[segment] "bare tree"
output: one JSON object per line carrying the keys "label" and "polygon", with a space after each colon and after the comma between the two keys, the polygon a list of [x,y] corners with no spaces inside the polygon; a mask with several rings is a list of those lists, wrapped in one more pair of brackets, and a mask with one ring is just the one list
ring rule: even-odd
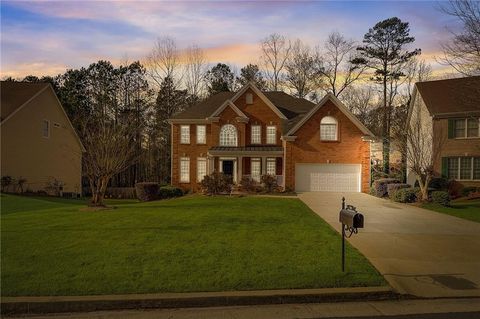
{"label": "bare tree", "polygon": [[193,96],[198,97],[202,96],[204,92],[205,86],[205,82],[204,82],[206,71],[206,60],[205,55],[202,49],[195,45],[188,47],[185,51],[185,66],[184,79],[186,88],[188,93]]}
{"label": "bare tree", "polygon": [[320,82],[320,74],[317,66],[317,61],[309,47],[297,39],[292,46],[289,57],[285,64],[286,76],[287,85],[295,91],[294,95],[300,98],[304,98],[318,87]]}
{"label": "bare tree", "polygon": [[443,49],[443,57],[440,58],[440,62],[451,66],[457,71],[467,76],[480,75],[480,2],[469,0],[456,1],[450,0],[447,5],[441,5],[440,10],[447,14],[458,18],[463,24],[463,28],[460,33],[452,32],[453,37],[449,42],[442,45]]}
{"label": "bare tree", "polygon": [[433,134],[433,124],[430,118],[423,113],[420,107],[413,106],[406,128],[403,132],[403,137],[399,138],[401,148],[406,156],[407,164],[409,170],[414,173],[418,182],[422,196],[422,200],[428,200],[428,189],[430,182],[434,176],[434,163],[439,159],[441,149],[445,141],[445,134],[437,131],[437,134]]}
{"label": "bare tree", "polygon": [[353,64],[351,62],[356,51],[356,46],[355,41],[347,39],[341,34],[338,32],[331,32],[328,37],[322,48],[317,48],[319,59],[322,62],[319,70],[326,80],[327,90],[338,97],[344,90],[358,80],[364,72],[366,68],[366,65]]}
{"label": "bare tree", "polygon": [[102,119],[92,122],[86,118],[80,119],[83,122],[80,124],[82,140],[85,150],[83,154],[83,173],[88,179],[92,195],[91,206],[104,206],[104,198],[106,189],[109,182],[113,176],[123,171],[135,163],[138,158],[137,144],[131,142],[135,139],[136,129],[136,124],[131,115],[125,112],[121,123],[116,123],[112,120],[106,120]]}
{"label": "bare tree", "polygon": [[159,88],[164,78],[169,77],[177,81],[181,81],[176,77],[180,76],[178,71],[180,63],[180,53],[173,38],[169,37],[162,37],[157,39],[152,50],[146,59],[148,74],[153,81],[154,81]]}
{"label": "bare tree", "polygon": [[291,51],[291,44],[289,40],[287,40],[285,36],[275,33],[273,33],[260,42],[262,54],[261,58],[265,69],[264,72],[270,83],[269,84],[272,90],[278,90],[282,81],[282,72],[284,68]]}
{"label": "bare tree", "polygon": [[371,112],[374,108],[378,107],[378,97],[375,90],[374,91],[371,85],[363,85],[361,86],[350,86],[345,89],[343,94],[342,99],[345,104],[349,109],[349,110],[357,116],[361,122],[369,128],[374,127],[378,127],[378,123],[372,123],[370,116]]}

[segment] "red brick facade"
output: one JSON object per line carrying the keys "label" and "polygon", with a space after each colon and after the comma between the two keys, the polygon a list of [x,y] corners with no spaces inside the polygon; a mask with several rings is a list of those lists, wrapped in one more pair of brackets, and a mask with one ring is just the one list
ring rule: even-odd
{"label": "red brick facade", "polygon": [[[370,143],[362,140],[363,132],[329,100],[307,121],[300,128],[294,135],[298,137],[293,141],[282,141],[281,136],[287,133],[283,130],[287,120],[281,117],[259,96],[250,87],[232,103],[249,119],[247,123],[239,117],[232,107],[228,106],[219,114],[218,119],[210,120],[202,119],[195,122],[186,120],[182,123],[179,119],[172,124],[172,184],[187,190],[197,191],[199,187],[197,180],[197,157],[207,157],[211,148],[219,145],[220,128],[227,123],[236,126],[238,137],[238,146],[251,146],[251,125],[261,125],[261,145],[266,146],[266,127],[271,125],[276,127],[276,144],[268,146],[283,147],[283,155],[267,156],[276,158],[275,169],[277,175],[283,175],[282,182],[284,187],[295,189],[295,163],[331,163],[362,164],[362,192],[368,192],[370,177]],[[320,119],[326,115],[330,115],[337,119],[339,126],[339,140],[334,142],[320,142]],[[240,175],[249,175],[251,171],[251,161],[248,155],[237,157],[235,166]],[[190,157],[190,183],[180,183],[180,157]],[[206,125],[206,144],[200,145],[196,144],[196,125]],[[180,144],[180,125],[190,125],[190,144]],[[208,171],[221,170],[218,155],[209,161]],[[246,94],[253,94],[253,104],[246,104]],[[262,173],[266,163],[262,162]],[[210,166],[214,163],[214,167]]]}

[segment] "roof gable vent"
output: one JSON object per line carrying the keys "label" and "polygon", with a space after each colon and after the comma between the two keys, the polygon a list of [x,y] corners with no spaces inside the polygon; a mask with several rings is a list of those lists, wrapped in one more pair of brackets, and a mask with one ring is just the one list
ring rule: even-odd
{"label": "roof gable vent", "polygon": [[253,104],[253,94],[251,93],[247,93],[246,96],[246,104]]}

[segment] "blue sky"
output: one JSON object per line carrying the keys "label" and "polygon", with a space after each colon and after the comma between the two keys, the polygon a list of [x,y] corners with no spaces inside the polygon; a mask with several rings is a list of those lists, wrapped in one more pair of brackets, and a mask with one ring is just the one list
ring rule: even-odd
{"label": "blue sky", "polygon": [[335,30],[360,42],[365,33],[378,21],[394,16],[410,23],[411,34],[417,38],[414,47],[422,49],[424,58],[431,63],[437,72],[444,72],[445,68],[436,64],[435,57],[441,53],[440,43],[447,40],[450,35],[446,27],[453,29],[458,28],[457,21],[437,11],[438,2],[390,1],[312,1],[283,2],[269,1],[206,2],[200,1],[181,2],[137,1],[42,1],[30,2],[1,0],[1,76],[21,77],[28,74],[43,75],[55,75],[69,68],[85,66],[100,59],[106,59],[118,64],[126,58],[130,60],[143,59],[151,49],[156,37],[167,36],[174,37],[180,48],[194,44],[204,48],[210,62],[224,62],[240,67],[245,64],[258,62],[258,42],[270,33],[277,32],[292,38],[299,38],[313,46],[323,42],[330,32]]}

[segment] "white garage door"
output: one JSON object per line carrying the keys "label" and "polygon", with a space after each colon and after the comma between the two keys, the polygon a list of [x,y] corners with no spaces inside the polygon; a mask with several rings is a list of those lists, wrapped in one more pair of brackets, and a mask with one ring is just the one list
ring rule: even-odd
{"label": "white garage door", "polygon": [[307,191],[354,192],[361,192],[361,164],[296,164],[295,173],[295,185],[296,191],[302,192]]}

